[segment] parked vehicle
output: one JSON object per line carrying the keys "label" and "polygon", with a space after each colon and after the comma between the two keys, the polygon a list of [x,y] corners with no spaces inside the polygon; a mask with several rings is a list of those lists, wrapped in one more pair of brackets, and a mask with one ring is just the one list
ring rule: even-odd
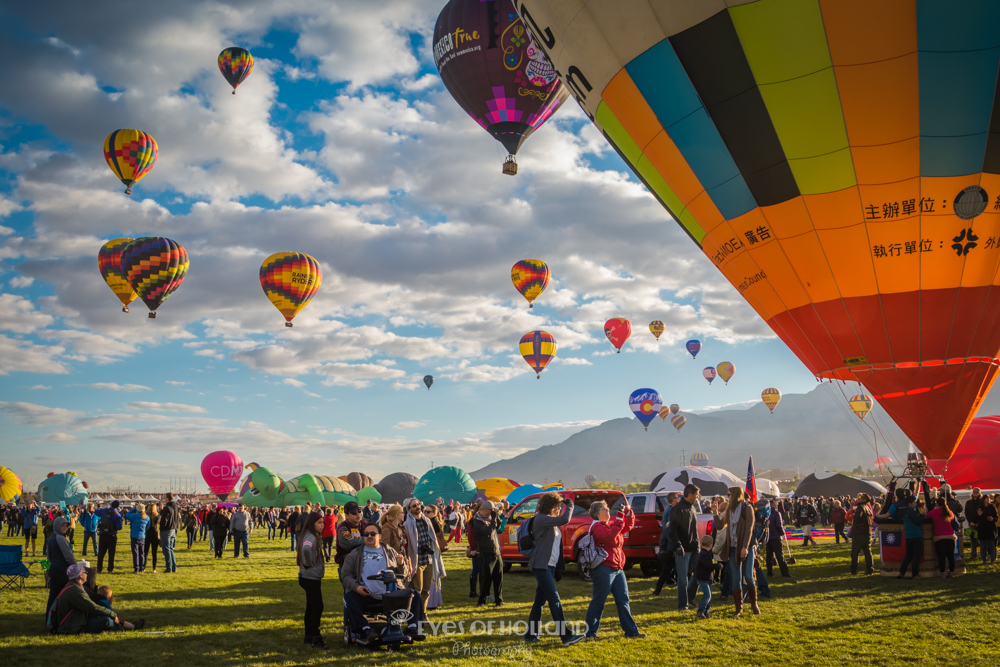
{"label": "parked vehicle", "polygon": [[[635,524],[631,531],[627,533],[623,549],[626,557],[626,570],[637,564],[644,576],[655,576],[661,571],[661,563],[657,558],[656,550],[659,544],[662,528],[662,517],[667,504],[667,493],[644,492],[625,495],[635,514]],[[699,500],[698,515],[698,528],[699,538],[713,532],[713,514],[704,512],[704,508]]]}

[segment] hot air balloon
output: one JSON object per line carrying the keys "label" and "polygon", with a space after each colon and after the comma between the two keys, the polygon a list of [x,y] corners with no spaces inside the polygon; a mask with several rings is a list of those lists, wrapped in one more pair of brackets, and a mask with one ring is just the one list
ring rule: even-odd
{"label": "hot air balloon", "polygon": [[259,271],[260,283],[267,297],[286,319],[285,327],[293,327],[292,320],[310,301],[320,288],[322,281],[322,272],[319,264],[311,255],[295,252],[278,252],[268,257],[262,264]]}
{"label": "hot air balloon", "polygon": [[506,148],[509,154],[502,173],[513,175],[517,173],[515,155],[524,141],[548,119],[568,97],[569,91],[560,82],[555,71],[541,49],[533,42],[511,0],[484,2],[477,0],[451,0],[441,11],[434,30],[433,53],[435,63],[445,85],[454,98],[468,114]]}
{"label": "hot air balloon", "polygon": [[671,417],[671,423],[678,432],[683,428],[686,422],[685,416],[679,414]]}
{"label": "hot air balloon", "polygon": [[423,382],[427,388],[429,390],[434,382],[434,380],[433,376],[429,375],[425,375],[423,378]]}
{"label": "hot air balloon", "polygon": [[110,289],[120,300],[122,304],[122,312],[129,313],[128,305],[139,296],[124,277],[121,270],[121,257],[122,249],[134,239],[129,238],[120,238],[109,241],[103,245],[98,254],[98,266],[101,274]]}
{"label": "hot air balloon", "polygon": [[547,286],[550,278],[550,270],[545,262],[535,259],[519,260],[511,269],[511,279],[515,287],[519,292],[529,303],[529,308],[533,308],[533,301],[538,298]]}
{"label": "hot air balloon", "polygon": [[931,462],[930,466],[935,474],[943,475],[948,484],[954,489],[977,487],[988,489],[1000,488],[1000,425],[1000,416],[990,415],[973,419],[957,449],[947,462],[939,461]]}
{"label": "hot air balloon", "polygon": [[781,392],[775,388],[768,388],[763,390],[761,396],[763,402],[769,409],[772,414],[775,407],[777,406],[781,399]]}
{"label": "hot air balloon", "polygon": [[700,341],[692,339],[686,342],[686,348],[693,358],[697,358],[696,357],[698,353],[701,349],[701,345]]}
{"label": "hot air balloon", "polygon": [[848,402],[852,411],[863,421],[874,405],[872,397],[864,394],[859,394],[851,397]]}
{"label": "hot air balloon", "polygon": [[476,484],[464,470],[451,466],[442,466],[431,469],[418,480],[412,495],[427,505],[435,503],[439,497],[447,501],[454,500],[464,504],[471,502],[476,493]]}
{"label": "hot air balloon", "polygon": [[132,129],[120,129],[109,134],[104,143],[104,156],[110,168],[126,187],[125,194],[130,195],[132,186],[143,178],[151,169],[155,163],[158,155],[158,145],[153,137],[141,131]]}
{"label": "hot air balloon", "polygon": [[612,318],[607,321],[604,326],[605,333],[610,342],[614,345],[618,353],[631,334],[631,324],[629,320],[625,318]]}
{"label": "hot air balloon", "polygon": [[881,469],[881,468],[888,467],[888,465],[892,463],[892,458],[887,456],[883,456],[876,459],[874,463],[875,466]]}
{"label": "hot air balloon", "polygon": [[724,381],[727,385],[729,381],[735,373],[735,366],[730,362],[723,361],[716,368],[718,374]]}
{"label": "hot air balloon", "polygon": [[[970,3],[829,1],[573,3],[572,12],[546,0],[518,0],[519,14],[581,105],[609,141],[709,259],[817,378],[860,382],[929,459],[948,459],[997,376],[1000,352],[999,254],[987,244],[997,235],[1000,213],[991,204],[1000,193],[1000,137],[993,120],[1000,116],[1000,96],[996,92],[1000,3]],[[881,86],[892,86],[890,98],[873,106],[871,94]]]}
{"label": "hot air balloon", "polygon": [[661,418],[664,422],[671,416],[670,407],[661,407],[658,413]]}
{"label": "hot air balloon", "polygon": [[521,485],[514,480],[499,477],[480,480],[475,480],[476,489],[488,497],[506,498],[509,493]]}
{"label": "hot air balloon", "polygon": [[710,366],[703,369],[703,377],[707,380],[710,385],[715,378],[717,377],[717,372],[715,368]]}
{"label": "hot air balloon", "polygon": [[230,47],[223,50],[218,57],[218,64],[219,70],[233,89],[232,94],[236,95],[236,89],[252,72],[254,64],[254,59],[248,50],[238,47]]}
{"label": "hot air balloon", "polygon": [[671,414],[677,414],[679,411],[679,405],[675,403],[676,404],[671,404],[669,407]]}
{"label": "hot air balloon", "polygon": [[241,476],[243,469],[243,463],[240,457],[231,451],[223,450],[210,453],[202,460],[201,469],[202,476],[212,492],[216,494],[220,500],[225,500],[235,487]]}
{"label": "hot air balloon", "polygon": [[653,320],[649,325],[649,329],[656,339],[658,340],[660,336],[665,330],[665,326],[663,322],[659,320]]}
{"label": "hot air balloon", "polygon": [[647,388],[643,388],[633,391],[629,397],[629,406],[636,417],[644,426],[644,430],[648,431],[648,425],[658,414],[662,406],[662,401],[660,396],[656,390]]}
{"label": "hot air balloon", "polygon": [[121,251],[121,273],[150,310],[148,317],[155,318],[157,309],[183,282],[189,267],[189,260],[186,250],[179,244],[173,240],[161,237],[141,237],[127,244]]}
{"label": "hot air balloon", "polygon": [[12,470],[0,465],[0,502],[11,502],[16,503],[23,491],[23,484],[17,475]]}
{"label": "hot air balloon", "polygon": [[690,458],[690,466],[702,467],[707,466],[709,462],[709,459],[707,455],[703,453],[694,453]]}
{"label": "hot air balloon", "polygon": [[556,354],[557,350],[557,344],[555,338],[547,332],[538,330],[524,334],[519,343],[519,350],[522,356],[528,364],[536,373],[536,377],[540,380],[540,374]]}
{"label": "hot air balloon", "polygon": [[585,477],[585,482],[589,485],[590,485],[598,481],[598,479],[595,475],[591,474],[590,474]]}

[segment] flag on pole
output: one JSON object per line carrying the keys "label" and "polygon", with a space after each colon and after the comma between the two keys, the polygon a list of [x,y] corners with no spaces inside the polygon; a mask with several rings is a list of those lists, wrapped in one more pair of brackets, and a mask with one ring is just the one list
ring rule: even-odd
{"label": "flag on pole", "polygon": [[746,493],[751,503],[757,503],[758,498],[755,480],[755,476],[752,455],[749,460],[746,482]]}

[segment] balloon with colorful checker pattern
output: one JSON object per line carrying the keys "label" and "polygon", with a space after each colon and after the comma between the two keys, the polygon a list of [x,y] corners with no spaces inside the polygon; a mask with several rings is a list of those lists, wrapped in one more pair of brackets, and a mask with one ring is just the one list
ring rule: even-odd
{"label": "balloon with colorful checker pattern", "polygon": [[154,165],[158,156],[158,145],[152,136],[139,130],[131,129],[119,129],[110,133],[104,143],[104,156],[110,168],[126,187],[125,194],[132,195],[132,186],[147,175]]}
{"label": "balloon with colorful checker pattern", "polygon": [[259,273],[260,282],[266,296],[286,319],[285,327],[293,327],[292,320],[310,301],[318,291],[322,282],[322,271],[316,259],[307,254],[296,252],[278,252],[270,256],[262,263]]}
{"label": "balloon with colorful checker pattern", "polygon": [[218,57],[218,66],[221,73],[233,89],[232,94],[236,95],[236,89],[252,72],[254,64],[254,59],[249,51],[240,47],[230,47],[223,50]]}
{"label": "balloon with colorful checker pattern", "polygon": [[120,238],[109,241],[103,245],[98,254],[98,268],[107,285],[121,302],[123,312],[129,313],[128,305],[138,297],[135,291],[123,275],[121,269],[121,255],[123,248],[134,240],[130,238]]}
{"label": "balloon with colorful checker pattern", "polygon": [[189,259],[186,250],[178,242],[162,237],[141,237],[130,242],[121,251],[121,273],[150,310],[148,318],[155,318],[158,307],[184,282],[189,266]]}

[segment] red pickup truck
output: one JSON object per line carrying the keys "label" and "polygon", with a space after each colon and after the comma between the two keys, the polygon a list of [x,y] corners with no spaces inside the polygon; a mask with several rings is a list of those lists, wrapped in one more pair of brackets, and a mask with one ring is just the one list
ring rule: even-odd
{"label": "red pickup truck", "polygon": [[[598,500],[604,500],[609,506],[613,514],[619,511],[624,505],[624,495],[618,490],[589,489],[572,489],[558,492],[563,496],[574,501],[573,515],[569,523],[562,527],[563,537],[563,555],[567,563],[576,561],[577,553],[577,542],[581,536],[585,534],[592,522],[589,512],[590,504]],[[527,497],[509,510],[507,528],[503,535],[498,535],[505,572],[515,563],[526,565],[529,560],[520,554],[517,544],[517,530],[523,520],[527,520],[534,516],[537,503],[544,493],[539,493]]]}
{"label": "red pickup truck", "polygon": [[[662,565],[657,558],[656,549],[659,543],[662,529],[662,518],[666,503],[667,493],[646,492],[631,494],[626,496],[635,514],[635,523],[633,529],[627,533],[623,549],[626,557],[626,569],[638,564],[643,576],[655,576],[660,572]],[[698,530],[699,538],[713,531],[713,514],[704,512],[699,504],[698,510]]]}

